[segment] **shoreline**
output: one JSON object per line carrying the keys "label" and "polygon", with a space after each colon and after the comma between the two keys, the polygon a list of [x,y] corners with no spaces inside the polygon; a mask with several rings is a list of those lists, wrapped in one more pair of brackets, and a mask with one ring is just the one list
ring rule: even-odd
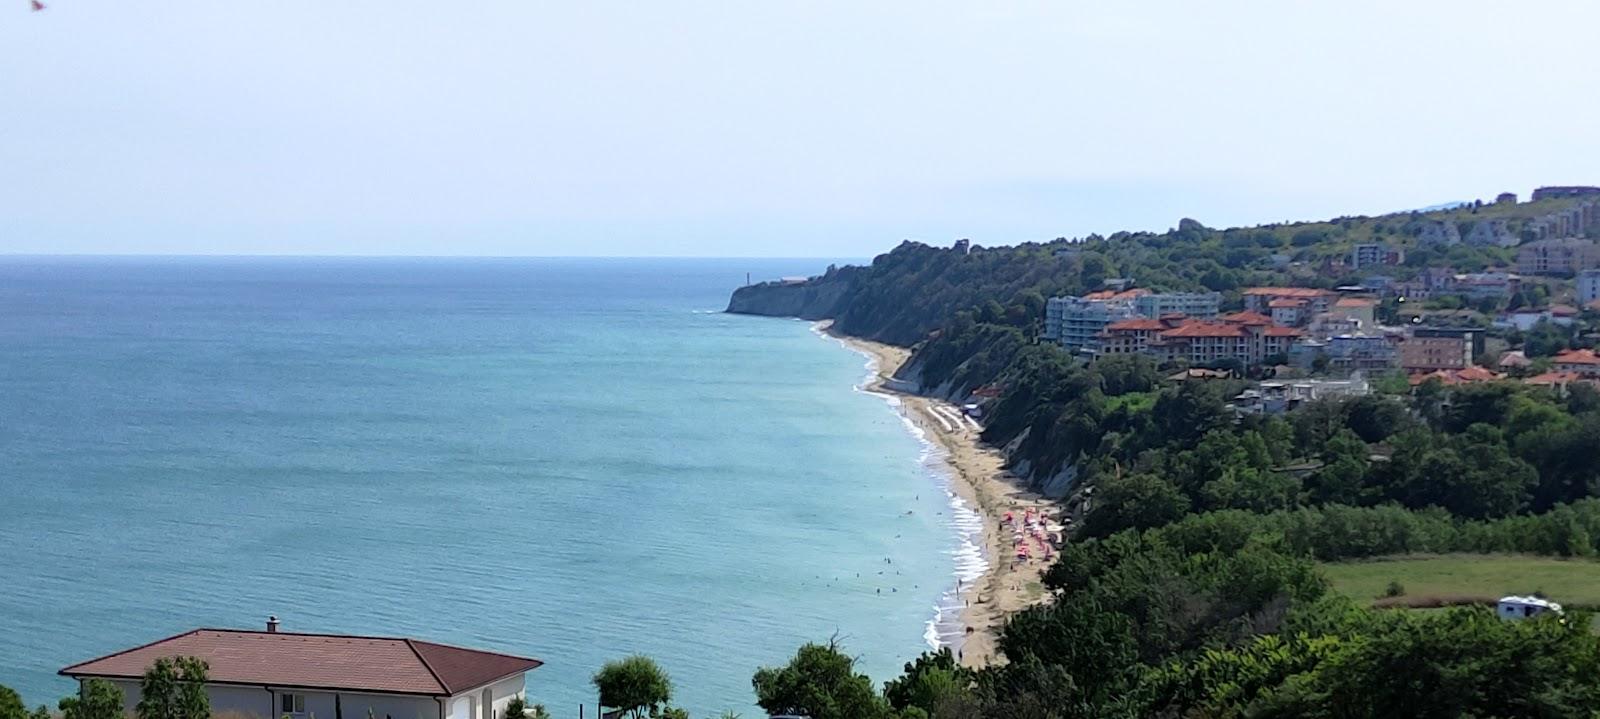
{"label": "shoreline", "polygon": [[1046,598],[1040,579],[1049,563],[1038,559],[1016,562],[1001,530],[1006,513],[1051,507],[1053,503],[1023,488],[1005,467],[1001,452],[982,443],[975,425],[971,421],[951,422],[952,417],[964,419],[959,407],[937,399],[894,389],[888,382],[911,355],[908,349],[844,335],[831,330],[831,320],[814,323],[815,330],[872,359],[875,376],[862,390],[899,398],[901,413],[923,431],[943,453],[952,492],[982,518],[981,539],[986,568],[976,580],[957,586],[963,637],[957,646],[960,663],[973,668],[987,665],[997,660],[996,633],[1007,617]]}

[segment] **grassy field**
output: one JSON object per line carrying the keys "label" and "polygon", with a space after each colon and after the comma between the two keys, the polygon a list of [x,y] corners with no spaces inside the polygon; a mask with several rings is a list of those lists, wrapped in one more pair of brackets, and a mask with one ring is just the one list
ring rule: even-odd
{"label": "grassy field", "polygon": [[1504,595],[1542,593],[1553,601],[1573,606],[1600,605],[1600,561],[1516,555],[1410,555],[1401,557],[1323,564],[1322,568],[1336,590],[1358,600],[1369,601],[1383,597],[1391,580],[1403,585],[1405,593],[1399,604],[1414,606],[1492,601]]}

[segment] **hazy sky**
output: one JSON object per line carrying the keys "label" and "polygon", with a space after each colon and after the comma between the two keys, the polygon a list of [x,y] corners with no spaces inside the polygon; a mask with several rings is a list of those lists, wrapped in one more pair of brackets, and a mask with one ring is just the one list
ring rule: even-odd
{"label": "hazy sky", "polygon": [[384,0],[46,0],[49,10],[30,14],[26,0],[0,0],[0,252],[870,256],[906,238],[996,244],[1128,229],[1165,229],[1186,215],[1217,226],[1403,209],[1548,184],[1600,182],[1600,98],[1594,42],[1600,2],[1375,1],[891,2]]}

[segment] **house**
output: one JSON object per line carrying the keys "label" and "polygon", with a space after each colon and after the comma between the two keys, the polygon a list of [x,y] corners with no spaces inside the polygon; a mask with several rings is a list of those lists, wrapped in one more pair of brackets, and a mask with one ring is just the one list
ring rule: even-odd
{"label": "house", "polygon": [[1291,300],[1302,299],[1307,300],[1310,314],[1328,311],[1338,294],[1329,290],[1295,287],[1254,287],[1245,289],[1242,293],[1245,309],[1253,312],[1262,313],[1270,312],[1270,304],[1275,300],[1287,299]]}
{"label": "house", "polygon": [[1470,340],[1459,336],[1413,336],[1400,343],[1400,367],[1412,373],[1428,373],[1440,370],[1463,369],[1470,366],[1473,354]]}
{"label": "house", "polygon": [[1043,338],[1057,342],[1070,352],[1098,352],[1097,337],[1109,324],[1138,316],[1132,300],[1142,294],[1148,294],[1148,290],[1130,290],[1120,291],[1104,290],[1077,297],[1053,297],[1047,300]]}
{"label": "house", "polygon": [[1579,305],[1585,307],[1600,299],[1600,269],[1588,269],[1579,272],[1577,278],[1577,294]]}
{"label": "house", "polygon": [[1375,314],[1378,301],[1369,297],[1347,296],[1337,299],[1329,313],[1335,317],[1340,317],[1357,322],[1359,327],[1366,329],[1374,327],[1376,323]]}
{"label": "house", "polygon": [[1502,597],[1497,604],[1497,615],[1501,620],[1516,621],[1534,617],[1547,613],[1563,614],[1562,605],[1541,598],[1530,596],[1512,596]]}
{"label": "house", "polygon": [[1379,371],[1392,369],[1399,365],[1399,349],[1394,339],[1386,335],[1376,334],[1347,334],[1329,337],[1325,351],[1331,367],[1341,370]]}
{"label": "house", "polygon": [[206,689],[214,714],[297,719],[371,716],[380,719],[499,719],[508,703],[524,693],[525,674],[541,665],[536,659],[404,638],[280,632],[274,617],[265,631],[201,628],[69,666],[58,673],[78,680],[105,679],[122,689],[128,712],[133,712],[140,699],[141,676],[157,659],[181,656],[197,657],[209,665]]}
{"label": "house", "polygon": [[1310,315],[1310,300],[1302,298],[1281,298],[1269,301],[1268,306],[1273,323],[1287,326],[1298,326],[1308,322]]}
{"label": "house", "polygon": [[1551,366],[1555,372],[1573,373],[1583,377],[1590,378],[1600,377],[1600,357],[1591,349],[1578,349],[1574,350],[1565,350],[1558,353],[1553,357]]}
{"label": "house", "polygon": [[1454,275],[1449,290],[1471,299],[1498,298],[1509,297],[1520,290],[1522,279],[1518,274],[1491,271],[1478,273],[1466,273]]}
{"label": "house", "polygon": [[1404,262],[1404,251],[1391,248],[1381,243],[1364,243],[1355,245],[1350,253],[1349,266],[1354,270],[1359,270],[1367,267],[1385,265],[1398,265]]}
{"label": "house", "polygon": [[1416,386],[1433,379],[1438,379],[1444,384],[1450,386],[1488,382],[1504,379],[1503,375],[1478,366],[1468,366],[1460,369],[1443,369],[1425,373],[1413,374],[1408,378],[1409,385]]}
{"label": "house", "polygon": [[1164,315],[1181,314],[1191,317],[1204,318],[1214,317],[1220,312],[1221,294],[1216,292],[1204,293],[1152,293],[1140,295],[1134,298],[1135,311],[1141,316],[1148,318],[1158,318]]}
{"label": "house", "polygon": [[1518,251],[1517,261],[1518,271],[1524,274],[1569,275],[1583,270],[1600,268],[1600,246],[1595,241],[1577,238],[1563,238],[1534,241],[1523,245]]}
{"label": "house", "polygon": [[1246,366],[1257,366],[1273,355],[1287,355],[1291,347],[1302,335],[1298,330],[1273,325],[1245,324],[1223,321],[1192,321],[1159,333],[1148,345],[1149,352],[1162,361],[1182,360],[1198,365],[1230,361]]}
{"label": "house", "polygon": [[1289,411],[1307,402],[1328,398],[1364,396],[1369,393],[1369,386],[1365,379],[1357,377],[1347,380],[1301,380],[1290,382],[1270,381],[1261,383],[1258,387],[1244,391],[1229,403],[1238,413],[1276,415]]}
{"label": "house", "polygon": [[1511,350],[1501,354],[1496,364],[1496,366],[1502,369],[1523,369],[1531,367],[1532,363],[1523,351],[1519,350]]}
{"label": "house", "polygon": [[1600,187],[1588,186],[1548,186],[1536,188],[1532,194],[1532,201],[1536,202],[1544,199],[1565,197],[1567,198],[1600,195]]}
{"label": "house", "polygon": [[1510,192],[1502,192],[1496,196],[1495,204],[1517,204],[1517,194]]}

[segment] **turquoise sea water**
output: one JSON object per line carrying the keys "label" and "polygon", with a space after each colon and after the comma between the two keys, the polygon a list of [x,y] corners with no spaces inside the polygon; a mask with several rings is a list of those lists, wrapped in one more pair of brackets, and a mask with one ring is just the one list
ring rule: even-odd
{"label": "turquoise sea water", "polygon": [[257,628],[272,613],[290,630],[403,635],[533,655],[547,664],[530,675],[529,696],[566,718],[593,698],[587,679],[602,661],[640,651],[657,658],[674,677],[678,701],[699,716],[733,707],[753,717],[749,677],[758,666],[783,662],[801,643],[837,634],[879,682],[928,646],[934,609],[953,582],[958,544],[949,497],[926,449],[883,398],[858,391],[864,360],[800,322],[719,314],[743,278],[815,273],[820,260],[605,260],[0,258],[0,683],[18,688],[30,704],[54,701],[73,687],[54,672],[67,664],[200,626]]}

